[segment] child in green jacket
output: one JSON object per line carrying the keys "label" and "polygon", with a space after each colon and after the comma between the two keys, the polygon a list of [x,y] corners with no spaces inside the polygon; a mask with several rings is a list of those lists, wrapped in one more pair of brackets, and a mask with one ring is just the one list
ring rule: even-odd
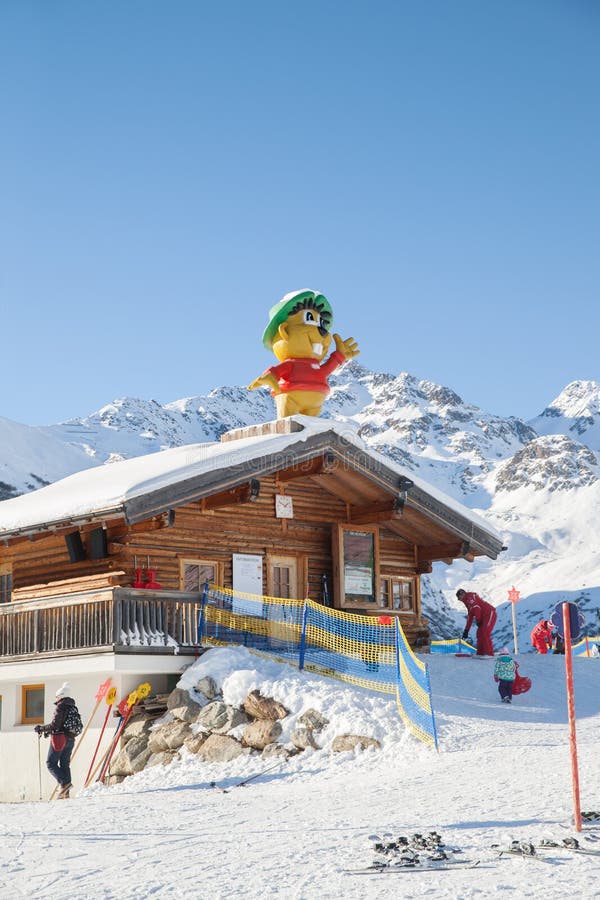
{"label": "child in green jacket", "polygon": [[502,702],[511,703],[512,697],[513,685],[516,675],[515,663],[506,647],[503,647],[500,651],[495,663],[494,674],[494,679],[498,684],[498,689]]}

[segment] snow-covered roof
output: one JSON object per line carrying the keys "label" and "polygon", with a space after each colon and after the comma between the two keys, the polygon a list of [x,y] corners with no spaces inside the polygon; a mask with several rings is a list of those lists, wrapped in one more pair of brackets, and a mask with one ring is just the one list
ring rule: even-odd
{"label": "snow-covered roof", "polygon": [[[490,524],[462,505],[367,446],[358,435],[355,425],[297,415],[292,421],[301,429],[284,434],[270,433],[223,442],[212,442],[188,445],[84,470],[33,492],[0,503],[0,538],[40,530],[67,522],[106,518],[112,515],[123,515],[131,522],[165,510],[165,506],[178,506],[198,496],[223,489],[223,471],[232,474],[226,488],[245,480],[283,468],[303,456],[317,455],[330,443],[360,451],[362,458],[390,476],[410,478],[416,488],[447,510],[481,530],[495,544],[501,545],[501,536]],[[168,492],[170,503],[163,504]]]}

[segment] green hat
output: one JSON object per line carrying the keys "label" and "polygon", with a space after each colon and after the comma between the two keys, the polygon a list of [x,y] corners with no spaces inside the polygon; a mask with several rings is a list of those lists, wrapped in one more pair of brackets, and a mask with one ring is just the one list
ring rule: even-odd
{"label": "green hat", "polygon": [[301,309],[316,309],[324,319],[324,325],[328,332],[333,320],[333,313],[330,305],[325,296],[320,293],[306,289],[287,293],[283,298],[269,310],[269,322],[264,331],[262,340],[265,347],[270,350],[280,325],[291,315]]}

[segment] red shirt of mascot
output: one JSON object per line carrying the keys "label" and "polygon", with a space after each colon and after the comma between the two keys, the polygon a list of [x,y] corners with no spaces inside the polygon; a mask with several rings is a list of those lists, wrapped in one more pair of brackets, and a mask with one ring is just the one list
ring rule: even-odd
{"label": "red shirt of mascot", "polygon": [[548,650],[552,648],[554,623],[550,620],[543,619],[532,629],[530,636],[532,646],[541,654],[547,654]]}
{"label": "red shirt of mascot", "polygon": [[459,589],[456,594],[457,598],[467,607],[468,615],[462,638],[466,640],[473,621],[477,624],[476,642],[477,646],[477,655],[493,656],[494,652],[491,634],[496,622],[497,614],[495,608],[490,604],[486,602],[475,592],[467,592],[463,589]]}
{"label": "red shirt of mascot", "polygon": [[269,368],[249,385],[250,390],[263,386],[269,387],[275,400],[278,419],[297,414],[318,416],[329,391],[327,379],[343,362],[358,355],[359,351],[353,337],[343,341],[338,334],[333,334],[336,350],[325,360],[333,338],[329,332],[333,318],[332,308],[324,295],[309,289],[289,293],[269,311],[269,322],[263,334],[263,345],[272,351],[280,363]]}

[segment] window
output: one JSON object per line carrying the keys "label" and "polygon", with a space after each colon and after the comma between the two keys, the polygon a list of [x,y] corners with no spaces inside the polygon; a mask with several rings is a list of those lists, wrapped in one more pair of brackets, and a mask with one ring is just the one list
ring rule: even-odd
{"label": "window", "polygon": [[303,592],[300,587],[299,575],[301,566],[297,557],[275,556],[268,556],[267,561],[267,590],[268,596],[287,599],[300,599]]}
{"label": "window", "polygon": [[11,601],[12,587],[12,568],[10,564],[0,564],[0,603],[6,603]]}
{"label": "window", "polygon": [[377,528],[364,527],[358,528],[346,525],[339,525],[337,531],[337,545],[334,549],[335,570],[338,593],[341,607],[368,608],[376,605],[377,595],[379,556],[379,536]]}
{"label": "window", "polygon": [[43,684],[35,685],[22,685],[22,713],[21,720],[22,724],[43,724],[44,720],[45,688]]}
{"label": "window", "polygon": [[204,560],[184,559],[180,561],[180,589],[189,592],[197,592],[202,591],[205,583],[208,582],[223,586],[222,564],[213,560]]}
{"label": "window", "polygon": [[414,582],[414,578],[391,576],[382,576],[380,580],[380,607],[405,612],[413,611],[415,607],[414,602],[415,595]]}

